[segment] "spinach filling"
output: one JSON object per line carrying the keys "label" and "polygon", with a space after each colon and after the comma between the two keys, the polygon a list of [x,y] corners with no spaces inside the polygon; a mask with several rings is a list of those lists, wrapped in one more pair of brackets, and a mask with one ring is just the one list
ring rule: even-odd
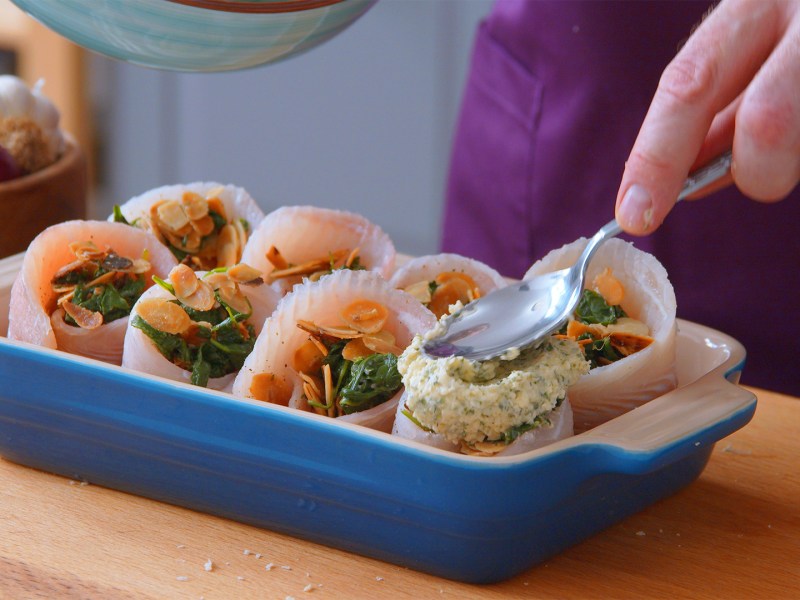
{"label": "spinach filling", "polygon": [[[145,275],[119,272],[109,280],[90,285],[96,279],[115,270],[116,263],[120,261],[131,262],[110,252],[102,261],[88,261],[80,267],[52,280],[52,285],[75,286],[70,302],[87,310],[101,313],[106,324],[129,315],[133,306],[145,289]],[[69,325],[78,326],[78,324],[70,315],[65,313],[64,320]]]}
{"label": "spinach filling", "polygon": [[[619,318],[628,316],[620,305],[609,305],[601,294],[589,289],[584,289],[574,314],[575,320],[585,324],[594,324],[607,325],[616,323]],[[581,346],[591,369],[620,360],[623,356],[613,348],[609,336],[601,337],[596,337],[587,332],[577,337],[577,341],[592,340]],[[567,323],[561,328],[561,333],[566,333]]]}
{"label": "spinach filling", "polygon": [[239,370],[254,347],[256,335],[253,326],[246,322],[251,313],[241,313],[226,304],[215,291],[216,300],[219,305],[208,311],[197,311],[177,300],[172,300],[188,313],[195,325],[188,334],[172,334],[157,330],[136,314],[131,321],[131,325],[143,331],[152,341],[163,356],[184,370],[191,371],[191,382],[195,385],[206,387],[210,378],[218,378]]}
{"label": "spinach filling", "polygon": [[[345,415],[367,410],[381,404],[391,398],[402,387],[402,378],[397,368],[397,357],[393,354],[374,354],[351,361],[342,357],[342,350],[349,340],[340,340],[332,343],[324,342],[329,352],[322,363],[330,365],[334,387],[332,396]],[[308,403],[317,408],[328,409],[326,405],[312,401]]]}

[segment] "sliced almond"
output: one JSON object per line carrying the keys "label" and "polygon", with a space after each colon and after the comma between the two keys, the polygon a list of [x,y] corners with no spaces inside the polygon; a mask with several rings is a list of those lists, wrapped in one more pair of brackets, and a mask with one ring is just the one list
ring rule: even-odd
{"label": "sliced almond", "polygon": [[56,284],[52,284],[52,290],[57,294],[64,294],[74,292],[77,286],[74,284],[66,284],[62,285]]}
{"label": "sliced almond", "polygon": [[184,309],[175,303],[163,298],[146,298],[139,301],[136,306],[136,311],[138,315],[154,328],[165,333],[174,334],[181,334],[187,331],[192,325],[191,319]]}
{"label": "sliced almond", "polygon": [[215,290],[233,283],[229,277],[227,271],[211,271],[203,275],[203,280],[213,287]]}
{"label": "sliced almond", "polygon": [[93,267],[92,263],[87,260],[83,259],[78,259],[59,268],[53,276],[51,282],[62,278],[74,271],[88,267]]}
{"label": "sliced almond", "polygon": [[207,311],[212,309],[216,304],[215,290],[206,282],[201,280],[196,290],[191,294],[187,296],[182,296],[178,297],[182,303],[198,311]]}
{"label": "sliced almond", "polygon": [[168,278],[174,289],[176,297],[183,298],[190,296],[199,288],[200,281],[192,268],[184,264],[179,264],[170,271]]}
{"label": "sliced almond", "polygon": [[250,387],[250,394],[253,398],[270,403],[288,406],[292,393],[291,385],[283,378],[271,373],[258,373],[253,376]]}
{"label": "sliced almond", "polygon": [[235,283],[231,282],[230,285],[223,285],[217,289],[217,294],[222,301],[237,312],[248,315],[252,313],[252,306],[248,299],[241,291]]}
{"label": "sliced almond", "polygon": [[142,274],[146,273],[151,269],[151,265],[149,261],[143,258],[139,258],[134,260],[131,267],[129,271],[134,274]]}
{"label": "sliced almond", "polygon": [[92,311],[68,301],[61,304],[66,314],[73,318],[80,328],[89,330],[99,328],[103,323],[103,316],[101,312]]}
{"label": "sliced almond", "polygon": [[209,212],[214,212],[227,221],[227,217],[224,204],[218,195],[225,191],[223,187],[218,187],[205,194]]}
{"label": "sliced almond", "polygon": [[420,302],[427,305],[432,300],[431,288],[430,281],[424,280],[411,284],[403,289],[404,291],[410,294]]}
{"label": "sliced almond", "polygon": [[185,191],[181,198],[181,205],[188,219],[194,221],[201,219],[208,215],[208,203],[205,197],[191,191]]}
{"label": "sliced almond", "polygon": [[[242,219],[234,219],[233,224],[235,230],[237,235],[238,245],[239,249],[243,249],[246,243],[248,238],[248,234]],[[237,259],[237,260],[241,259],[241,252]]]}
{"label": "sliced almond", "polygon": [[73,242],[69,244],[70,250],[75,254],[77,258],[85,261],[88,260],[94,260],[101,259],[106,256],[106,252],[101,250],[91,241],[84,241],[80,242]]}
{"label": "sliced almond", "polygon": [[640,336],[649,337],[650,331],[648,325],[641,321],[630,317],[619,317],[615,323],[610,324],[605,327],[606,331],[610,333],[614,332],[618,332],[636,335]]}
{"label": "sliced almond", "polygon": [[190,225],[190,220],[180,203],[175,200],[168,200],[158,205],[157,212],[159,223],[166,231],[177,234],[185,227]]}
{"label": "sliced almond", "polygon": [[318,349],[323,356],[327,356],[329,353],[327,348],[318,337],[313,335],[308,338]]}
{"label": "sliced almond", "polygon": [[273,266],[277,270],[281,270],[286,269],[289,265],[280,252],[273,244],[268,250],[266,254],[266,258]]}
{"label": "sliced almond", "polygon": [[258,270],[245,263],[239,263],[227,269],[227,274],[230,279],[238,283],[253,285],[263,283],[262,273]]}
{"label": "sliced almond", "polygon": [[334,393],[331,368],[329,364],[325,364],[322,366],[324,390],[325,404],[328,407],[327,412],[327,416],[331,417],[335,416]]}
{"label": "sliced almond", "polygon": [[476,442],[471,444],[463,443],[459,449],[462,454],[474,456],[482,456],[486,457],[495,455],[507,448],[507,444],[503,442],[496,442],[487,441],[483,442]]}
{"label": "sliced almond", "polygon": [[317,335],[325,335],[341,339],[350,339],[360,337],[364,335],[363,333],[348,327],[320,326],[312,322],[304,320],[297,320],[297,326],[307,332]]}
{"label": "sliced almond", "polygon": [[270,272],[268,276],[272,280],[295,276],[309,275],[321,270],[327,270],[330,264],[327,259],[322,258],[309,261],[282,269],[277,269]]}
{"label": "sliced almond", "polygon": [[112,271],[103,274],[97,277],[84,285],[85,288],[89,288],[103,284],[106,284],[112,281],[116,278],[116,273]]}
{"label": "sliced almond", "polygon": [[359,256],[360,248],[357,247],[352,250],[345,261],[344,266],[350,268]]}
{"label": "sliced almond", "polygon": [[239,254],[238,240],[236,234],[235,228],[231,224],[226,224],[220,231],[217,238],[216,252],[217,256],[217,267],[229,267],[234,265],[238,262]]}
{"label": "sliced almond", "polygon": [[619,332],[614,332],[609,335],[610,344],[617,352],[623,356],[628,356],[644,349],[653,342],[653,338],[646,336],[642,336]]}
{"label": "sliced almond", "polygon": [[375,353],[382,354],[394,354],[398,356],[404,351],[396,345],[396,338],[392,333],[386,330],[381,331],[373,334],[368,334],[364,335],[363,340],[364,345]]}
{"label": "sliced almond", "polygon": [[320,401],[323,394],[322,390],[324,385],[322,380],[318,377],[307,373],[299,372],[299,375],[302,381],[308,385],[312,391],[315,400]]}
{"label": "sliced almond", "polygon": [[151,207],[149,215],[142,218],[142,221],[144,228],[151,232],[161,243],[166,244],[167,241],[158,225],[158,221],[155,209]]}
{"label": "sliced almond", "polygon": [[199,219],[191,221],[191,225],[193,229],[196,233],[202,237],[208,236],[213,233],[215,228],[215,224],[213,220],[210,216],[207,215]]}

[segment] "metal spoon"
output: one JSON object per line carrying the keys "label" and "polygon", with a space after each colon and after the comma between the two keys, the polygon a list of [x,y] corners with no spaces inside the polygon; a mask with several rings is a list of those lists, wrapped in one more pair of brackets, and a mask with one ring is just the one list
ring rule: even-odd
{"label": "metal spoon", "polygon": [[[459,356],[474,360],[486,360],[500,356],[513,348],[520,348],[532,345],[554,332],[571,316],[581,297],[588,263],[603,242],[621,233],[622,229],[615,219],[601,228],[590,240],[575,264],[571,267],[543,275],[502,288],[466,305],[462,310],[443,319],[443,333],[423,344],[423,352],[430,357],[441,358]],[[722,178],[730,172],[732,157],[730,150],[688,177],[677,199],[679,201],[699,191]]]}

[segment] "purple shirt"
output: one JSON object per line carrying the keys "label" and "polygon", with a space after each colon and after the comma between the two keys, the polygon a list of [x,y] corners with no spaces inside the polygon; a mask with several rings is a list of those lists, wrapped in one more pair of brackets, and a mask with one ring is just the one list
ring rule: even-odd
{"label": "purple shirt", "polygon": [[[611,219],[623,167],[663,70],[709,6],[709,2],[635,2],[499,0],[478,31],[451,159],[443,232],[443,249],[478,258],[510,276],[520,277],[532,263],[551,250],[582,236],[588,237]],[[655,235],[631,239],[636,246],[655,255],[667,269],[676,291],[679,317],[714,327],[739,339],[749,352],[741,382],[800,395],[800,368],[794,363],[800,346],[800,193],[773,206],[751,202],[731,188],[696,202],[678,204]]]}

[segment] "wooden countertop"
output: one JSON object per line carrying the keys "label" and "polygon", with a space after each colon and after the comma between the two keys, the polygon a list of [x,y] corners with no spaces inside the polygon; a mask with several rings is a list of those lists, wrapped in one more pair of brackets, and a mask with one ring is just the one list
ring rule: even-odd
{"label": "wooden countertop", "polygon": [[755,389],[759,402],[753,422],[717,444],[710,463],[698,481],[676,494],[514,579],[496,585],[476,586],[450,581],[230,521],[29,469],[0,459],[0,598],[189,598],[193,599],[306,598],[513,598],[800,598],[800,399]]}

